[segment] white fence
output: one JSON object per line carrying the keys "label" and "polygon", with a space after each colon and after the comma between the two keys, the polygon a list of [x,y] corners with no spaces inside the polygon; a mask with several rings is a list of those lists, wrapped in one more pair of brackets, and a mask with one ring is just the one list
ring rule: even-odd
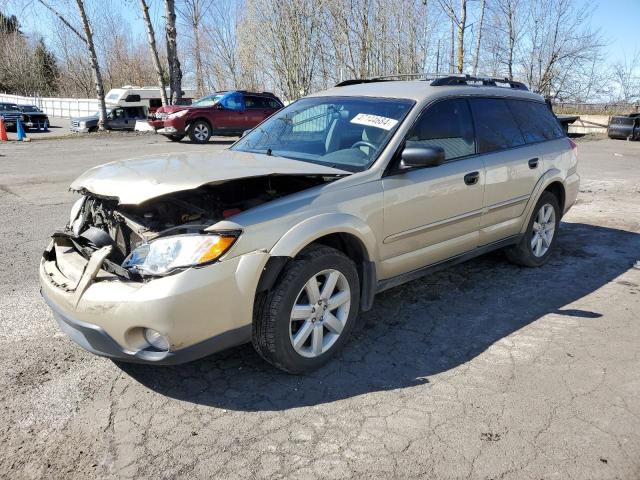
{"label": "white fence", "polygon": [[99,108],[97,99],[54,98],[38,97],[29,97],[5,94],[0,93],[0,102],[12,103],[26,105],[36,105],[51,117],[63,117],[68,118],[78,116],[84,116],[94,114]]}

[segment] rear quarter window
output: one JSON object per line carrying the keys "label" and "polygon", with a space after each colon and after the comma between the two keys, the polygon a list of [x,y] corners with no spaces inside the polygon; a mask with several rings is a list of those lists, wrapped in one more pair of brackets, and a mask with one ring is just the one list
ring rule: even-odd
{"label": "rear quarter window", "polygon": [[486,153],[520,146],[525,144],[525,140],[512,113],[504,99],[482,98],[473,98],[469,100],[473,116],[478,146],[478,153]]}
{"label": "rear quarter window", "polygon": [[522,100],[507,100],[510,109],[513,114],[527,144],[528,143],[535,143],[560,138],[565,136],[564,132],[557,119],[549,109],[546,104]]}

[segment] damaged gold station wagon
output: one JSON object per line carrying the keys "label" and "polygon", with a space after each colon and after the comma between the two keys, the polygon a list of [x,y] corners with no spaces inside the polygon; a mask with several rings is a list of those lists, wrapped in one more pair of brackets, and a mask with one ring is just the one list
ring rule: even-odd
{"label": "damaged gold station wagon", "polygon": [[250,340],[260,355],[280,369],[298,373],[320,367],[344,345],[360,311],[370,309],[376,293],[442,267],[502,247],[511,261],[533,267],[544,264],[553,248],[560,219],[576,199],[579,181],[575,144],[567,138],[541,96],[529,92],[522,83],[498,79],[452,76],[432,79],[347,81],[329,90],[299,100],[263,122],[228,149],[208,155],[186,153],[118,161],[93,168],[74,181],[71,188],[82,195],[72,209],[67,227],[54,234],[40,265],[42,293],[63,331],[88,351],[119,360],[164,364],[186,362]]}

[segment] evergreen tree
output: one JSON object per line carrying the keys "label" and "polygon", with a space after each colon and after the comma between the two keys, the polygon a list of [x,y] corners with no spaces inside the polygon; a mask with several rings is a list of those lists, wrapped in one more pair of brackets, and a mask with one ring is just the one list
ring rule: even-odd
{"label": "evergreen tree", "polygon": [[57,83],[59,72],[55,57],[51,51],[47,47],[43,39],[41,37],[37,43],[34,52],[34,61],[36,72],[34,72],[40,80],[39,94],[43,96],[55,94],[57,90]]}

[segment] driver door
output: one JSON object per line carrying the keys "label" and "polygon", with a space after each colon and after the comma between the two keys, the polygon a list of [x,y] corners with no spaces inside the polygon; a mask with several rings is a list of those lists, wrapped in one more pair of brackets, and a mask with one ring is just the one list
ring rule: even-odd
{"label": "driver door", "polygon": [[214,130],[222,130],[233,133],[240,133],[250,128],[247,125],[245,104],[243,96],[241,93],[232,93],[224,98],[220,103],[222,109],[217,110],[216,117],[218,117],[218,121],[214,120]]}
{"label": "driver door", "polygon": [[111,129],[118,130],[125,128],[127,122],[126,115],[124,108],[119,107],[112,110],[108,117],[109,119],[109,126]]}
{"label": "driver door", "polygon": [[384,208],[383,242],[380,249],[382,259],[381,264],[380,278],[389,278],[439,262],[463,253],[477,246],[483,203],[485,176],[483,161],[476,155],[474,132],[469,106],[465,99],[447,99],[428,106],[406,137],[406,146],[439,146],[445,150],[445,163],[436,167],[405,170],[395,170],[383,178]]}

